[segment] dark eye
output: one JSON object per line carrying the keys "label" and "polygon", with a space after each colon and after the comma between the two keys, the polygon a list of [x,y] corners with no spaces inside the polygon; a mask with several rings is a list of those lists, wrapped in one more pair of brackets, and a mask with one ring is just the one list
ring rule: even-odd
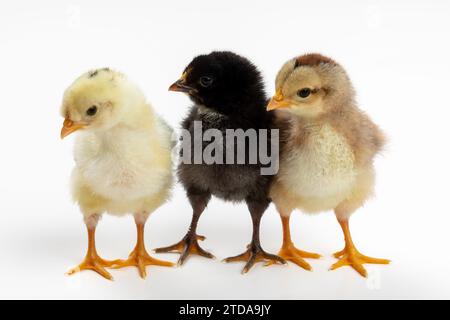
{"label": "dark eye", "polygon": [[97,113],[98,109],[97,106],[93,106],[89,108],[86,112],[87,115],[89,116],[93,116]]}
{"label": "dark eye", "polygon": [[307,88],[302,88],[304,89],[299,90],[297,93],[298,96],[302,98],[307,98],[311,93],[311,89]]}
{"label": "dark eye", "polygon": [[200,78],[200,82],[199,80],[201,86],[207,88],[205,87],[209,87],[213,82],[213,78],[205,76],[204,76]]}

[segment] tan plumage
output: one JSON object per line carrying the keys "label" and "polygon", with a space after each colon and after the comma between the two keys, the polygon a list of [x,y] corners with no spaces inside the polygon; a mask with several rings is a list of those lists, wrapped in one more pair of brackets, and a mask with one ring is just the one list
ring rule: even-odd
{"label": "tan plumage", "polygon": [[[172,137],[172,130],[156,115],[140,90],[122,74],[108,69],[101,69],[81,75],[65,92],[62,107],[62,115],[66,118],[62,133],[62,138],[75,131],[80,130],[76,140],[74,153],[76,165],[72,175],[72,193],[84,216],[89,233],[90,244],[88,254],[83,264],[69,273],[85,269],[91,269],[111,280],[110,274],[103,268],[112,266],[119,267],[133,265],[138,267],[142,277],[146,276],[145,265],[156,264],[168,266],[172,264],[155,260],[147,254],[143,241],[143,227],[149,215],[169,199],[172,182],[172,161],[171,157]],[[94,235],[96,224],[103,213],[118,215],[134,214],[138,230],[138,244],[128,260],[109,262],[99,258],[95,250]]]}
{"label": "tan plumage", "polygon": [[348,221],[352,213],[364,204],[373,192],[374,180],[373,159],[381,150],[385,142],[383,134],[364,112],[359,109],[354,99],[354,89],[344,69],[331,59],[318,54],[308,54],[289,61],[282,68],[278,74],[276,81],[277,94],[270,102],[268,109],[276,112],[279,125],[283,132],[283,142],[280,161],[280,170],[271,188],[271,196],[282,218],[285,233],[284,242],[280,255],[307,269],[311,268],[302,258],[317,258],[318,255],[297,250],[292,243],[289,232],[289,218],[292,211],[296,209],[311,213],[333,209],[344,231],[346,241],[346,248],[335,256],[341,259],[332,269],[345,265],[352,265],[363,277],[367,274],[362,263],[388,263],[388,260],[368,258],[358,253],[352,242],[348,226]]}

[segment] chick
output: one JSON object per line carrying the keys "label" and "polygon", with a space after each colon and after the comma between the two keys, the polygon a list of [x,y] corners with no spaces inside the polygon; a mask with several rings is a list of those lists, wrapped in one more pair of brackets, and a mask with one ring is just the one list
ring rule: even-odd
{"label": "chick", "polygon": [[[109,267],[119,268],[130,266],[137,267],[141,277],[146,278],[146,265],[172,266],[172,263],[154,259],[147,253],[144,242],[144,227],[148,216],[169,199],[173,178],[171,152],[172,145],[171,138],[172,130],[163,120],[156,115],[140,90],[122,74],[108,69],[100,69],[83,74],[66,91],[63,98],[61,113],[65,119],[61,134],[61,139],[79,130],[74,151],[76,165],[72,175],[72,192],[74,200],[78,203],[87,227],[89,244],[87,254],[83,262],[77,267],[69,271],[69,275],[87,269],[95,271],[106,278],[112,280],[112,275],[104,268]],[[95,243],[95,232],[98,221],[104,213],[120,216],[133,212],[137,228],[137,244],[127,260],[105,261],[97,253]]]}
{"label": "chick", "polygon": [[[203,133],[210,129],[216,129],[225,136],[227,129],[268,129],[272,122],[272,116],[264,110],[268,102],[260,73],[250,61],[231,52],[213,52],[207,55],[199,55],[187,66],[181,78],[171,86],[169,90],[187,93],[194,104],[187,117],[182,124],[182,128],[188,131],[193,138],[195,134],[195,122],[201,122]],[[190,164],[182,161],[178,168],[178,177],[185,189],[193,210],[193,215],[190,227],[185,237],[177,244],[164,248],[157,249],[156,252],[177,252],[181,254],[178,264],[182,265],[191,253],[210,258],[214,256],[200,247],[198,240],[205,240],[203,236],[197,235],[196,230],[199,219],[213,195],[226,201],[235,202],[246,202],[253,222],[253,237],[247,251],[238,256],[226,259],[226,262],[242,261],[246,262],[243,272],[248,272],[255,263],[264,260],[284,263],[283,259],[267,253],[262,249],[259,238],[260,220],[271,201],[268,196],[269,187],[274,175],[260,175],[261,163],[259,159],[255,165],[247,161],[243,164],[217,163],[207,164],[203,162]],[[183,149],[193,150],[193,158],[196,151],[195,139],[182,141]],[[212,142],[223,146],[223,150],[227,147],[224,140]],[[249,144],[248,143],[242,153],[249,154]],[[204,142],[200,147],[202,152],[206,146]]]}
{"label": "chick", "polygon": [[298,209],[311,213],[333,209],[344,234],[345,240],[345,248],[333,255],[340,260],[330,268],[333,270],[343,266],[351,266],[363,276],[367,276],[363,263],[388,264],[389,260],[368,257],[360,253],[353,243],[349,228],[349,219],[353,212],[360,208],[373,192],[374,182],[374,171],[373,160],[383,147],[385,140],[381,131],[357,105],[354,98],[355,94],[351,83],[344,69],[333,60],[318,54],[307,54],[286,62],[278,74],[276,80],[276,93],[266,109],[275,111],[280,128],[285,128],[282,137],[283,144],[280,159],[280,170],[272,186],[270,194],[282,219],[284,234],[283,245],[279,255],[285,259],[291,261],[304,268],[310,270],[310,265],[302,258],[318,258],[319,255],[306,252],[296,249],[290,237],[289,219],[292,211]]}

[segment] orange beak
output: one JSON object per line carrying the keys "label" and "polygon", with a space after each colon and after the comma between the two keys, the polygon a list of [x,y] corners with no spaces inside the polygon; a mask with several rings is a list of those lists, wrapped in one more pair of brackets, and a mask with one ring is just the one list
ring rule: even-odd
{"label": "orange beak", "polygon": [[64,121],[63,127],[61,131],[61,139],[63,139],[74,132],[84,128],[86,126],[83,124],[75,124],[72,120],[66,119]]}
{"label": "orange beak", "polygon": [[267,107],[267,111],[271,111],[276,109],[285,108],[286,108],[292,105],[291,104],[289,101],[284,100],[284,98],[281,89],[278,89],[275,95],[270,101]]}

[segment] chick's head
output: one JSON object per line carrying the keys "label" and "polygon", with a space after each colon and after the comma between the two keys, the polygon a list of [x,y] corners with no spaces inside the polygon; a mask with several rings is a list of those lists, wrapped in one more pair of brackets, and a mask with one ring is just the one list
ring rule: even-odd
{"label": "chick's head", "polygon": [[144,100],[143,94],[133,85],[129,82],[123,74],[105,68],[92,71],[84,74],[76,80],[64,93],[61,114],[65,119],[61,134],[61,139],[76,131],[81,130],[107,130],[126,120],[134,106]]}
{"label": "chick's head", "polygon": [[301,117],[309,118],[313,118],[345,105],[343,102],[353,98],[354,93],[350,82],[343,68],[335,62],[329,58],[318,54],[307,54],[288,61],[284,65],[279,72],[276,79],[276,94],[271,100],[267,108],[268,111],[277,109],[289,112]]}
{"label": "chick's head", "polygon": [[248,59],[231,52],[213,52],[207,55],[201,55],[194,58],[184,71],[182,77],[169,88],[170,91],[177,91],[187,93],[193,102],[223,114],[230,114],[236,112],[243,111],[242,108],[247,108],[252,107],[256,103],[263,105],[266,98],[264,87],[261,75],[257,68]]}

